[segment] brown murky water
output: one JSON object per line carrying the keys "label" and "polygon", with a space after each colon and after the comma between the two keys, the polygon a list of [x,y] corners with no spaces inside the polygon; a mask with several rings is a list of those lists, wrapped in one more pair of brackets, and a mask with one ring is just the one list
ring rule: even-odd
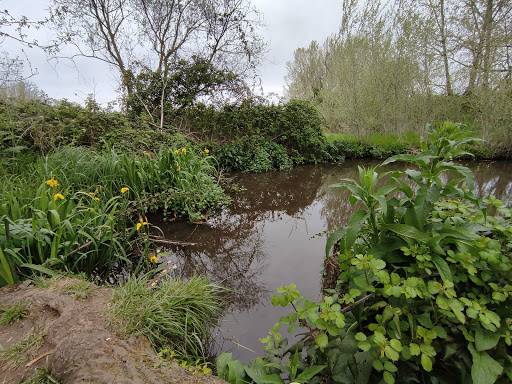
{"label": "brown murky water", "polygon": [[[324,233],[345,224],[354,210],[348,202],[349,192],[345,189],[328,187],[344,178],[358,178],[357,165],[374,166],[379,162],[348,161],[339,165],[304,166],[285,172],[275,172],[263,174],[232,173],[233,182],[245,187],[246,191],[233,194],[233,204],[208,219],[209,225],[197,225],[180,222],[166,223],[153,216],[150,221],[161,228],[166,238],[197,243],[192,246],[176,246],[170,249],[171,253],[170,260],[177,265],[177,271],[186,277],[195,272],[208,274],[215,281],[232,289],[233,293],[230,297],[230,313],[221,321],[218,338],[221,344],[219,350],[233,353],[233,357],[247,362],[263,353],[263,347],[259,341],[288,310],[270,305],[270,298],[281,285],[295,283],[300,291],[310,299],[318,299],[320,294],[322,262],[325,252],[326,237]],[[484,197],[492,194],[510,204],[512,197],[512,162],[476,162],[467,164],[475,174],[475,191]]]}

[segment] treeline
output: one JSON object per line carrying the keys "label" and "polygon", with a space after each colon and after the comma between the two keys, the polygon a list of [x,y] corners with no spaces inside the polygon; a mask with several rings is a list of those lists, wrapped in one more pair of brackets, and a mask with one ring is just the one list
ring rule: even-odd
{"label": "treeline", "polygon": [[510,79],[512,71],[511,50],[512,37],[509,28],[512,18],[512,3],[490,0],[483,1],[425,0],[416,1],[398,0],[385,3],[379,0],[344,0],[343,5],[343,19],[339,32],[326,39],[322,44],[313,41],[309,47],[296,49],[293,62],[288,62],[287,97],[313,101],[332,132],[352,134],[362,138],[373,133],[403,135],[409,131],[423,132],[426,123],[448,119],[460,122],[481,135],[490,145],[509,155],[512,144],[512,85]]}

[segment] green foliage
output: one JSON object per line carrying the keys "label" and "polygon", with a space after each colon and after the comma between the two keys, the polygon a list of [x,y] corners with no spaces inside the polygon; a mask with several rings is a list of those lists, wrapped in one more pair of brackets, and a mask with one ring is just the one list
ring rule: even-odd
{"label": "green foliage", "polygon": [[[362,202],[362,208],[353,215],[346,227],[340,228],[330,235],[326,246],[327,256],[335,244],[337,251],[331,255],[339,262],[339,276],[337,286],[328,289],[322,301],[318,303],[303,299],[294,285],[282,287],[272,299],[272,304],[291,307],[294,311],[281,319],[262,342],[266,344],[266,355],[246,366],[222,362],[224,377],[232,383],[242,379],[255,382],[272,382],[268,376],[251,376],[251,367],[266,375],[271,375],[279,383],[281,373],[293,380],[291,373],[317,367],[318,371],[309,379],[308,383],[370,383],[383,381],[387,383],[450,383],[454,382],[503,383],[512,380],[512,311],[512,289],[509,276],[512,269],[512,211],[494,198],[482,201],[471,192],[474,177],[467,168],[453,162],[452,158],[467,154],[463,147],[475,139],[462,137],[459,125],[448,122],[427,128],[429,138],[421,142],[421,152],[414,155],[397,155],[383,162],[406,161],[416,168],[380,175],[373,169],[360,168],[359,181],[347,180],[334,186],[348,189],[352,192],[351,203]],[[290,334],[300,327],[306,335],[291,347],[279,331],[283,325]],[[458,173],[461,177],[447,181],[443,174],[447,170]],[[497,213],[493,216],[487,214],[491,209]],[[381,185],[389,177],[389,184]]]}
{"label": "green foliage", "polygon": [[147,220],[142,219],[146,210],[160,207],[170,214],[185,214],[192,220],[197,220],[208,210],[227,202],[224,193],[215,181],[215,170],[210,164],[211,158],[204,149],[198,153],[183,147],[178,150],[162,150],[156,154],[145,153],[141,156],[129,154],[119,154],[113,150],[106,153],[97,153],[90,149],[77,147],[66,147],[61,150],[38,161],[32,171],[16,179],[18,185],[8,185],[0,200],[0,219],[3,224],[0,228],[0,285],[13,284],[18,280],[18,275],[36,271],[49,274],[55,269],[95,276],[105,279],[115,265],[131,265],[134,258],[138,266],[149,265],[150,243],[148,239]]}
{"label": "green foliage", "polygon": [[19,301],[0,309],[2,312],[0,318],[0,324],[6,325],[10,325],[24,317],[26,317],[29,313],[29,308],[28,304],[20,301]]}
{"label": "green foliage", "polygon": [[219,167],[227,171],[244,170],[252,172],[266,172],[275,169],[283,170],[290,169],[293,163],[283,146],[268,139],[256,136],[246,136],[224,145],[218,145],[213,147],[213,151],[217,160]]}
{"label": "green foliage", "polygon": [[[195,105],[200,97],[210,96],[214,93],[227,89],[233,89],[239,85],[237,76],[231,72],[215,68],[209,61],[198,57],[193,57],[192,61],[180,60],[173,64],[169,76],[164,76],[162,72],[153,72],[148,69],[143,70],[134,78],[129,86],[133,90],[126,101],[126,105],[130,116],[145,120],[158,127],[162,124],[170,126],[173,120],[185,109]],[[164,116],[164,123],[160,120]]]}
{"label": "green foliage", "polygon": [[212,342],[210,330],[215,326],[223,310],[223,301],[221,295],[225,290],[217,285],[209,283],[207,279],[194,276],[187,281],[171,278],[162,280],[160,286],[150,287],[148,276],[132,276],[127,282],[121,285],[114,290],[111,309],[112,321],[121,333],[135,336],[140,335],[146,336],[156,351],[172,350],[174,356],[192,363],[200,359],[203,363],[208,356]]}
{"label": "green foliage", "polygon": [[[188,126],[204,141],[233,142],[235,146],[245,145],[237,142],[246,140],[253,141],[257,137],[264,138],[285,148],[287,154],[294,163],[311,162],[318,162],[331,159],[326,149],[327,142],[322,130],[322,120],[311,104],[307,102],[294,100],[282,105],[266,105],[258,104],[251,100],[246,100],[239,105],[227,105],[218,111],[211,107],[201,105],[186,110],[183,119],[182,125]],[[241,169],[235,164],[231,164],[232,169]],[[256,140],[256,145],[263,145]],[[226,151],[230,151],[229,146]]]}
{"label": "green foliage", "polygon": [[50,374],[50,370],[47,368],[37,368],[36,367],[34,376],[22,382],[21,384],[60,384],[60,381]]}

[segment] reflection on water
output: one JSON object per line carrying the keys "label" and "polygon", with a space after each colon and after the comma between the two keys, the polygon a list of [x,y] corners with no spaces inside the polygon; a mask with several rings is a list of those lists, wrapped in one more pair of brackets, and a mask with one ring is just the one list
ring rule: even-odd
{"label": "reflection on water", "polygon": [[[168,239],[195,242],[193,246],[175,246],[171,248],[170,260],[177,265],[182,275],[188,276],[195,272],[208,274],[213,280],[231,289],[233,293],[227,297],[231,313],[221,322],[219,340],[223,340],[222,350],[233,352],[234,357],[247,361],[263,353],[263,348],[258,339],[264,336],[287,310],[270,306],[270,298],[281,285],[295,283],[301,292],[311,299],[318,299],[320,292],[322,260],[325,250],[325,235],[317,235],[345,224],[354,210],[348,201],[349,193],[346,189],[328,187],[344,178],[358,178],[357,162],[348,161],[340,165],[305,166],[290,171],[261,174],[232,174],[233,181],[247,189],[233,195],[233,204],[209,219],[209,225],[197,225],[181,222],[165,223],[155,216],[150,219],[152,223],[160,227]],[[491,193],[509,204],[512,194],[512,163],[508,162],[467,163],[475,174],[475,192],[486,198]],[[364,166],[375,166],[379,162],[364,162]],[[401,168],[398,164],[379,171]],[[251,352],[239,345],[249,348],[257,353]]]}

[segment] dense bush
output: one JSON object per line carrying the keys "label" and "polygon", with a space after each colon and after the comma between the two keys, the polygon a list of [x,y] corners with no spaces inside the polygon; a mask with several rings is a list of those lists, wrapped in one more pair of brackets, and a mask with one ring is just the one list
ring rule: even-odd
{"label": "dense bush", "polygon": [[[414,165],[415,169],[379,175],[375,169],[360,168],[359,181],[345,180],[336,186],[351,190],[351,204],[359,202],[362,208],[354,213],[346,227],[339,228],[327,239],[326,256],[336,243],[336,251],[325,265],[337,265],[337,283],[327,289],[323,299],[318,304],[302,297],[294,284],[280,288],[271,304],[292,307],[294,312],[282,318],[264,339],[266,355],[245,366],[224,353],[217,360],[219,375],[233,383],[243,379],[257,383],[283,383],[282,374],[291,381],[315,383],[484,383],[508,383],[512,378],[512,288],[510,281],[512,266],[512,211],[493,198],[482,201],[472,193],[473,175],[469,169],[451,161],[454,157],[467,154],[460,148],[474,139],[461,137],[460,127],[449,122],[429,130],[428,140],[421,143],[422,152],[418,154],[396,155],[382,164],[404,161]],[[305,332],[301,340],[290,347],[279,331],[283,325],[292,333],[300,326]],[[462,177],[448,181],[441,175],[449,169]],[[390,177],[391,183],[382,185],[385,176]],[[495,210],[495,217],[489,214],[491,209]]]}
{"label": "dense bush", "polygon": [[285,148],[288,156],[292,158],[294,163],[307,162],[316,162],[328,160],[330,157],[326,149],[327,142],[322,129],[322,121],[317,112],[308,102],[294,100],[282,105],[260,105],[247,100],[239,105],[228,105],[218,111],[211,107],[200,106],[188,109],[182,119],[180,124],[176,121],[177,127],[183,130],[189,130],[204,141],[211,141],[225,144],[247,137],[262,137],[280,145]]}
{"label": "dense bush", "polygon": [[255,172],[265,172],[274,169],[285,170],[293,167],[293,162],[282,145],[276,143],[268,139],[256,136],[246,136],[223,145],[213,145],[213,152],[220,168],[229,171],[241,170]]}

